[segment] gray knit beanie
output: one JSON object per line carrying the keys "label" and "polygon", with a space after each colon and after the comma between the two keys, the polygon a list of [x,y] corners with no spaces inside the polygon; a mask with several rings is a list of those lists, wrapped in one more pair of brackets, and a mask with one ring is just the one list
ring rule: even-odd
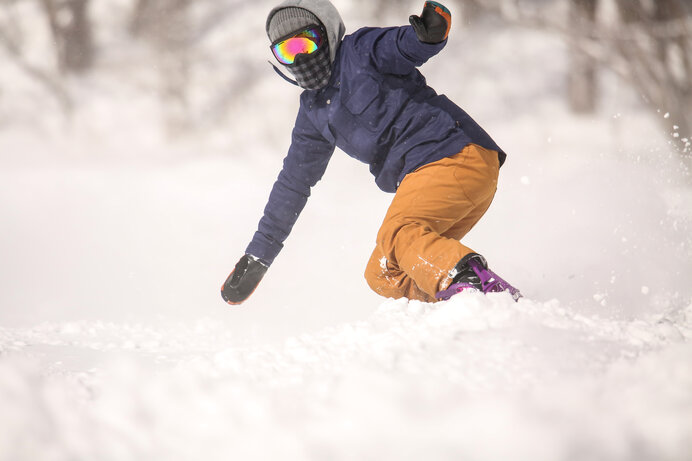
{"label": "gray knit beanie", "polygon": [[321,23],[315,15],[306,9],[295,7],[288,7],[279,10],[271,17],[267,31],[270,41],[273,42],[294,32],[297,32],[310,25],[320,25]]}

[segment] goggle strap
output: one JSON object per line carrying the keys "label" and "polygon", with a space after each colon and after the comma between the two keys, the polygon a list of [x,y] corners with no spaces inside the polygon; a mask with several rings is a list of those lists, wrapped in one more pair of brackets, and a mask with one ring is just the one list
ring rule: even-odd
{"label": "goggle strap", "polygon": [[296,81],[287,76],[276,66],[270,61],[267,62],[273,67],[273,68],[275,72],[285,80],[290,83],[296,86],[300,86]]}

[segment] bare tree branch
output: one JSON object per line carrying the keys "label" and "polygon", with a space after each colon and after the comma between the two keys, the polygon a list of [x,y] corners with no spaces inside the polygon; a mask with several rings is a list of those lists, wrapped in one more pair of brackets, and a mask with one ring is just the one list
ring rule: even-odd
{"label": "bare tree branch", "polygon": [[[683,137],[692,137],[692,74],[691,70],[692,30],[692,18],[685,13],[680,0],[663,0],[674,4],[676,13],[663,18],[658,18],[645,10],[639,0],[616,0],[624,5],[621,14],[624,23],[606,25],[595,22],[585,23],[578,34],[567,25],[567,20],[523,8],[517,0],[499,0],[490,4],[482,4],[485,9],[520,26],[543,30],[560,35],[568,44],[596,61],[603,68],[609,69],[632,86],[652,109],[670,113],[669,117],[660,121],[671,133],[677,125]],[[680,64],[672,63],[669,54],[675,45],[680,55]],[[663,42],[665,53],[661,53],[657,47]]]}
{"label": "bare tree branch", "polygon": [[3,23],[0,29],[0,46],[17,66],[25,73],[47,89],[52,96],[56,99],[62,111],[66,114],[70,114],[73,109],[73,103],[68,92],[57,76],[28,62],[23,56],[21,46],[15,38],[19,35],[18,28]]}

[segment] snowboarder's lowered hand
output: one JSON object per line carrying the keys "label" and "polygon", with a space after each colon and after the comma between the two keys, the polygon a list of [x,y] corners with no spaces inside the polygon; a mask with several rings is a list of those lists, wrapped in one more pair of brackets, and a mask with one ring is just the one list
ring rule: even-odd
{"label": "snowboarder's lowered hand", "polygon": [[439,43],[443,41],[447,38],[451,25],[451,13],[446,7],[439,3],[432,1],[426,1],[421,16],[411,15],[409,21],[413,27],[419,40],[424,43],[433,44]]}
{"label": "snowboarder's lowered hand", "polygon": [[223,298],[228,304],[235,305],[240,304],[250,297],[267,271],[268,267],[253,256],[245,254],[238,262],[233,270],[224,283],[221,289],[221,294]]}

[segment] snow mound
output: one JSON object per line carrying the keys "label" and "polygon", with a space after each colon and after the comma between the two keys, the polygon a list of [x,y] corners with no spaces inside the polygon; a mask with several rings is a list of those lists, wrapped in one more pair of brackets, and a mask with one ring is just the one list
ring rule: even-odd
{"label": "snow mound", "polygon": [[692,344],[692,305],[662,314],[630,320],[585,316],[554,300],[542,303],[524,299],[515,304],[508,294],[462,293],[448,301],[431,304],[393,300],[385,301],[367,321],[351,323],[291,338],[282,344],[239,347],[218,322],[210,320],[152,328],[137,324],[74,322],[15,329],[0,328],[0,460],[278,459],[296,460],[425,459],[529,460],[542,459],[687,460],[692,432]]}

